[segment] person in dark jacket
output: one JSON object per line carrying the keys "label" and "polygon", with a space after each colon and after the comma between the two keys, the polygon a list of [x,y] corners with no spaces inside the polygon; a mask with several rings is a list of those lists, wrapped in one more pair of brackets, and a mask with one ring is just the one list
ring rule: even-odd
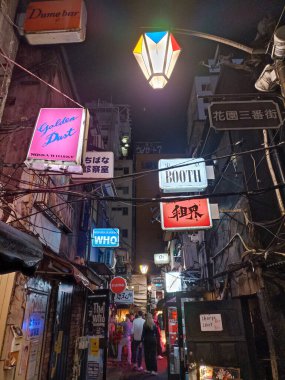
{"label": "person in dark jacket", "polygon": [[157,328],[153,320],[152,314],[148,312],[145,322],[143,326],[142,336],[142,340],[144,347],[144,352],[146,369],[145,373],[150,373],[154,375],[157,375],[157,343],[156,345],[157,339]]}

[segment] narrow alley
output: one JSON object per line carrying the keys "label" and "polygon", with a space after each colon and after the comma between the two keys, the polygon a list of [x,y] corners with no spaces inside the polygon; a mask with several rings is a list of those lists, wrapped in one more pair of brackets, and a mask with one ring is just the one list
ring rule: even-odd
{"label": "narrow alley", "polygon": [[[167,372],[167,360],[164,355],[163,359],[157,361],[158,369],[158,374],[154,375],[146,373],[143,371],[139,372],[134,370],[128,365],[126,356],[125,358],[124,356],[122,362],[118,362],[112,359],[109,359],[107,365],[107,373],[106,378],[109,380],[142,380],[149,379],[166,380],[168,379]],[[143,361],[143,368],[145,368],[145,365]]]}

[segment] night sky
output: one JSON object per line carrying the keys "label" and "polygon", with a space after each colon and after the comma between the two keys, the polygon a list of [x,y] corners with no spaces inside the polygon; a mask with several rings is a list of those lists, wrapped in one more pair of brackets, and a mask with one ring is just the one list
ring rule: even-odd
{"label": "night sky", "polygon": [[[82,103],[98,99],[119,104],[129,104],[131,108],[133,141],[162,141],[166,153],[183,153],[185,149],[187,109],[193,78],[197,73],[207,75],[207,71],[198,63],[215,55],[216,43],[201,39],[173,34],[183,49],[169,83],[163,90],[155,91],[148,85],[133,56],[132,51],[141,33],[149,30],[142,27],[158,27],[164,30],[172,28],[187,28],[224,37],[248,45],[255,39],[257,32],[257,24],[264,16],[271,15],[278,19],[284,6],[284,0],[143,0],[85,0],[87,6],[88,16],[87,36],[85,42],[66,46],[71,66]],[[235,49],[235,57],[244,55]],[[281,25],[285,23],[283,18]]]}

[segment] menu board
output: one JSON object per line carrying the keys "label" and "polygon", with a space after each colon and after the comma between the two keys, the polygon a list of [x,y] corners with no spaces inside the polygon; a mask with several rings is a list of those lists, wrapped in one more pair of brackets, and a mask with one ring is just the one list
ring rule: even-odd
{"label": "menu board", "polygon": [[107,290],[96,290],[93,295],[88,297],[87,310],[87,326],[86,333],[88,336],[89,343],[88,347],[87,372],[87,380],[106,380],[106,369],[107,347],[106,345],[108,329],[109,294]]}

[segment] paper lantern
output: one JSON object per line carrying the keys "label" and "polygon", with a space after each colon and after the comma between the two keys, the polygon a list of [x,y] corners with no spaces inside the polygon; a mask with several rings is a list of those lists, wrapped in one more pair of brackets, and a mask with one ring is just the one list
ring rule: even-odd
{"label": "paper lantern", "polygon": [[156,32],[146,33],[141,36],[133,52],[142,71],[151,86],[155,89],[162,89],[167,83],[170,77],[181,50],[181,49],[177,42],[171,33],[165,31],[163,32]]}

